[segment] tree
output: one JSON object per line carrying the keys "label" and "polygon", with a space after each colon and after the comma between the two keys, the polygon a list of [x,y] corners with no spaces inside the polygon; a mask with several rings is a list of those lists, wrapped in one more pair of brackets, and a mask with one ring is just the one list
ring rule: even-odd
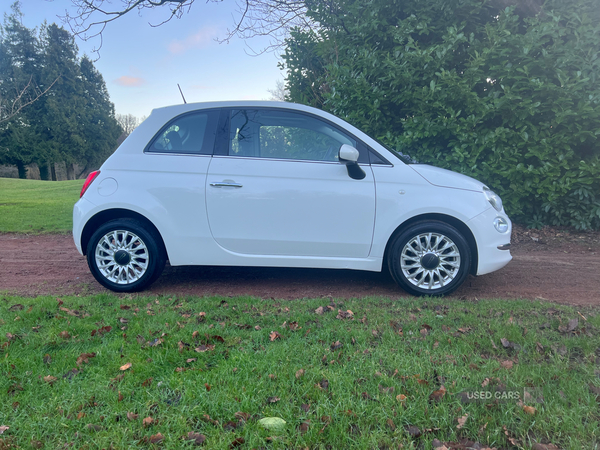
{"label": "tree", "polygon": [[281,80],[277,80],[276,85],[274,89],[268,89],[270,96],[269,100],[274,101],[278,101],[285,102],[289,94],[285,86],[285,83]]}
{"label": "tree", "polygon": [[120,125],[126,137],[139,125],[140,121],[137,117],[131,114],[123,115],[125,114],[117,114],[116,119]]}
{"label": "tree", "polygon": [[394,148],[414,156],[420,161],[459,171],[485,181],[504,197],[507,210],[516,220],[535,225],[570,225],[582,228],[600,228],[600,10],[596,0],[547,0],[542,4],[518,8],[502,2],[483,2],[472,0],[374,0],[368,1],[340,0],[334,14],[317,2],[306,12],[319,26],[311,30],[294,30],[287,42],[284,65],[288,72],[287,84],[291,100],[318,106],[346,119]]}
{"label": "tree", "polygon": [[76,161],[83,165],[82,173],[86,173],[99,166],[114,151],[118,140],[123,131],[115,115],[114,106],[110,99],[103,77],[94,66],[92,61],[85,55],[81,60],[80,66],[83,88],[83,104],[84,117],[82,123],[85,124],[81,132],[85,145],[82,146],[82,152],[75,157]]}
{"label": "tree", "polygon": [[[0,44],[0,99],[17,107],[0,125],[0,164],[17,164],[20,178],[26,176],[25,166],[32,163],[38,163],[41,179],[56,179],[55,163],[64,161],[67,165],[69,178],[75,178],[74,167],[75,162],[86,169],[98,166],[115,148],[121,129],[114,116],[114,106],[110,101],[104,81],[88,57],[79,58],[73,36],[63,28],[55,24],[43,25],[39,32],[23,27],[18,2],[15,2],[11,16],[5,16]],[[24,98],[28,95],[27,86],[34,86],[33,92],[44,93],[27,101],[19,100],[19,95]]]}
{"label": "tree", "polygon": [[25,177],[25,166],[34,162],[36,153],[40,150],[39,136],[36,129],[31,126],[30,119],[34,117],[26,107],[42,96],[50,87],[52,83],[45,87],[41,81],[41,61],[39,53],[39,41],[34,30],[24,27],[21,22],[22,15],[17,1],[12,6],[12,13],[5,16],[0,35],[0,105],[2,109],[0,127],[0,162],[16,165],[20,176]]}

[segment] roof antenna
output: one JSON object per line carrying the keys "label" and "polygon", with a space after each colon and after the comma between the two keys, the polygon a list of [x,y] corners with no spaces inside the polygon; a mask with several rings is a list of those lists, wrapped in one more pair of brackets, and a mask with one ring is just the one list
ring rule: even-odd
{"label": "roof antenna", "polygon": [[187,104],[186,100],[184,96],[180,86],[179,83],[177,85],[178,87],[184,102],[184,104]]}

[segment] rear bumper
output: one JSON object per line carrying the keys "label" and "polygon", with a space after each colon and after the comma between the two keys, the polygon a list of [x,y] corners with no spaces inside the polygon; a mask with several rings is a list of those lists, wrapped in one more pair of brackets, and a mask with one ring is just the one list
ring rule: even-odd
{"label": "rear bumper", "polygon": [[83,255],[83,250],[81,244],[81,238],[84,226],[87,218],[89,218],[90,211],[94,208],[93,204],[84,198],[82,198],[74,205],[73,212],[73,237],[75,245],[79,253]]}

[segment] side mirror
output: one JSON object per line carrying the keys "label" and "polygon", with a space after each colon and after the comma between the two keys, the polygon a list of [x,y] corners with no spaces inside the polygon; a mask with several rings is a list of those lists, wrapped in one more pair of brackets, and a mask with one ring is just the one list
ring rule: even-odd
{"label": "side mirror", "polygon": [[359,155],[359,153],[357,149],[347,144],[344,144],[340,147],[338,156],[341,163],[357,163]]}
{"label": "side mirror", "polygon": [[347,144],[343,144],[339,149],[338,158],[341,163],[345,164],[350,178],[357,180],[361,180],[365,178],[366,174],[363,169],[359,166],[357,162],[359,157],[359,151],[355,148]]}

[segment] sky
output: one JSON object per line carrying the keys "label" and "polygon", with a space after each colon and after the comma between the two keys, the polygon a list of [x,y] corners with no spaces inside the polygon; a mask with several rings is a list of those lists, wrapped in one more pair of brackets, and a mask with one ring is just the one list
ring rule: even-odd
{"label": "sky", "polygon": [[[278,80],[283,81],[284,73],[277,67],[279,53],[267,52],[257,56],[251,55],[267,47],[270,42],[265,38],[254,38],[248,41],[235,38],[228,43],[219,44],[216,39],[225,37],[228,28],[232,28],[237,9],[235,0],[224,0],[219,3],[208,3],[204,0],[196,0],[189,12],[158,27],[150,26],[162,22],[170,15],[167,7],[143,11],[142,15],[133,11],[109,24],[104,31],[99,55],[92,51],[101,44],[100,39],[92,39],[87,42],[77,38],[76,42],[81,56],[85,53],[93,60],[99,57],[94,63],[104,79],[117,114],[132,114],[139,118],[149,115],[153,108],[182,103],[182,98],[177,86],[178,82],[188,103],[224,100],[264,100],[270,97],[269,89],[275,90]],[[45,21],[64,25],[58,16],[64,16],[65,9],[75,15],[75,10],[70,0],[21,0],[21,9],[24,15],[23,24],[29,28],[37,27]],[[0,0],[0,12],[9,13],[12,0]],[[113,0],[112,4],[119,7],[120,1]]]}

